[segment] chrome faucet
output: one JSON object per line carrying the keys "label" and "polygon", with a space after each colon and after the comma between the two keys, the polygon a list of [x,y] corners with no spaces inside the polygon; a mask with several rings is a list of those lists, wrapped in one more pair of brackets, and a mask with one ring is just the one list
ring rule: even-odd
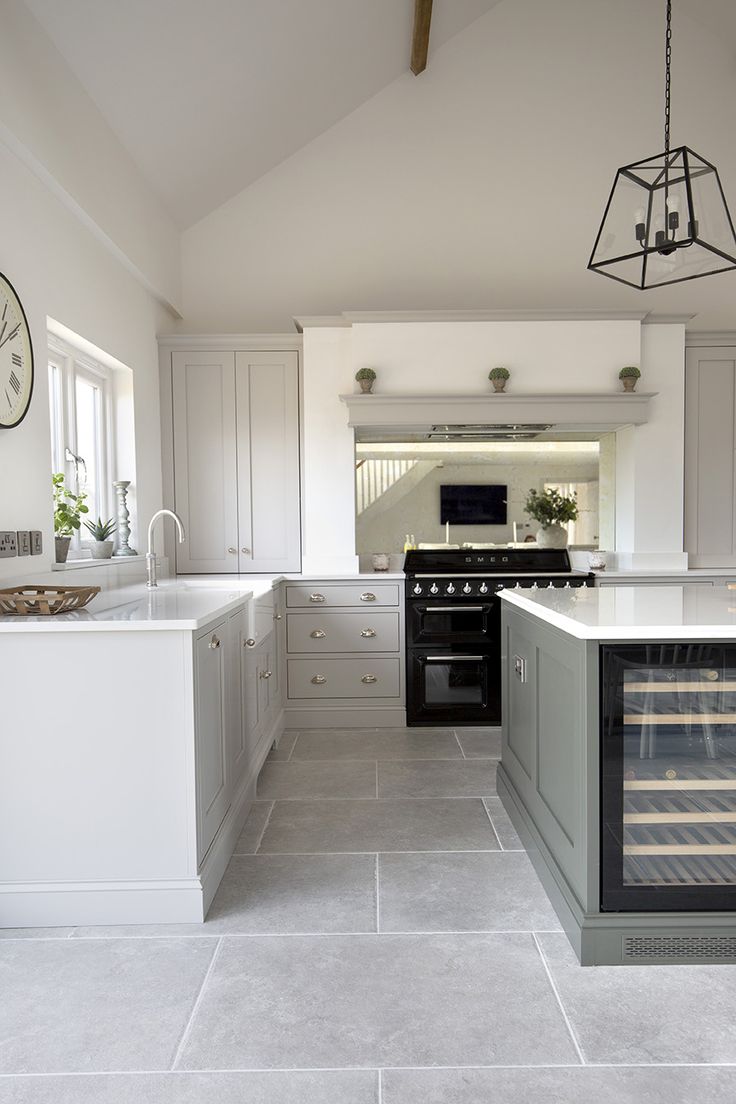
{"label": "chrome faucet", "polygon": [[153,536],[154,524],[159,517],[165,516],[169,516],[173,518],[177,526],[179,543],[185,542],[185,532],[183,524],[177,514],[171,510],[167,509],[161,509],[154,514],[149,524],[148,531],[148,550],[146,555],[147,577],[147,589],[155,588],[158,586],[157,579],[156,558],[153,546]]}

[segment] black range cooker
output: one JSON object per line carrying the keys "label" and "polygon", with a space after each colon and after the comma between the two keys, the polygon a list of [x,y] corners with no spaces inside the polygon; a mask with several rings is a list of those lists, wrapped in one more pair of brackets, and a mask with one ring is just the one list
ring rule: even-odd
{"label": "black range cooker", "polygon": [[572,570],[567,549],[542,549],[534,547],[487,550],[420,550],[407,553],[404,568],[406,579],[407,717],[408,725],[430,725],[450,722],[454,725],[498,725],[501,721],[501,624],[499,591],[507,588],[576,587],[593,585],[593,574]]}

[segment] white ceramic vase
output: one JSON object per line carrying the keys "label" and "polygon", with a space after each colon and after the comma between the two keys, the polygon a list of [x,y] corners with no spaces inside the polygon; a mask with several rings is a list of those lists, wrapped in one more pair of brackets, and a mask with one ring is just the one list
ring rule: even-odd
{"label": "white ceramic vase", "polygon": [[565,548],[567,545],[568,534],[566,529],[561,525],[557,523],[538,529],[536,536],[536,540],[539,547],[546,548]]}

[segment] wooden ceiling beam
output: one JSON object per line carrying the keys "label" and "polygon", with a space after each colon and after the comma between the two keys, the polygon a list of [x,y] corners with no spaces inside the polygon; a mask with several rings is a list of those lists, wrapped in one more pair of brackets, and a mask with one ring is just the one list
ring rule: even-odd
{"label": "wooden ceiling beam", "polygon": [[414,75],[418,75],[425,70],[427,63],[433,0],[415,0],[413,35],[410,68]]}

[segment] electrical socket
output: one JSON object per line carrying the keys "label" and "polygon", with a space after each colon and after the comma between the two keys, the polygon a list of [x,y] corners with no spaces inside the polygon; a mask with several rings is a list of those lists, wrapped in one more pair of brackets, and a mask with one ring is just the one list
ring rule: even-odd
{"label": "electrical socket", "polygon": [[17,552],[18,556],[25,556],[30,555],[30,531],[17,531]]}
{"label": "electrical socket", "polygon": [[43,546],[42,531],[36,531],[32,530],[30,533],[30,552],[32,556],[42,554]]}
{"label": "electrical socket", "polygon": [[8,558],[17,556],[17,540],[15,531],[0,531],[0,558]]}

